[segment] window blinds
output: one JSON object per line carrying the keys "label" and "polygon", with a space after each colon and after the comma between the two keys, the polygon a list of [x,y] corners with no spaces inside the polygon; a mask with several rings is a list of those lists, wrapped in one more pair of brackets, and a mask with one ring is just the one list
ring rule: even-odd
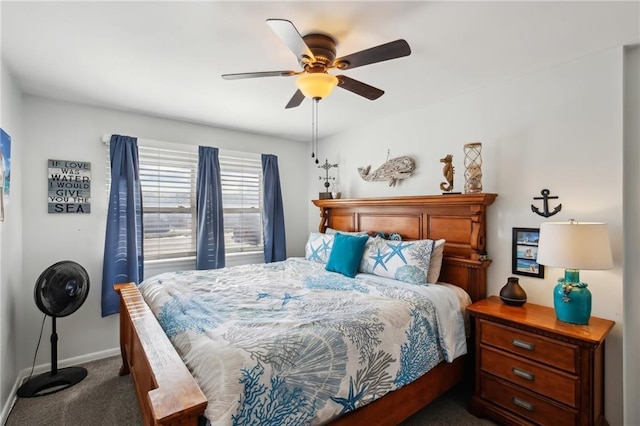
{"label": "window blinds", "polygon": [[226,254],[233,253],[263,251],[262,202],[262,169],[260,156],[256,155],[243,157],[229,155],[221,151],[219,155],[224,215],[225,241],[225,250]]}
{"label": "window blinds", "polygon": [[[145,261],[195,257],[196,237],[196,184],[198,159],[197,150],[189,146],[170,148],[139,139],[138,143],[140,176],[143,196],[144,250]],[[262,176],[261,159],[259,154],[226,151],[221,149],[219,153],[224,214],[225,250],[226,255],[263,252],[262,201]]]}
{"label": "window blinds", "polygon": [[196,193],[197,153],[151,147],[138,143],[140,175],[143,199],[144,249],[145,260],[154,260],[195,256],[196,220]]}

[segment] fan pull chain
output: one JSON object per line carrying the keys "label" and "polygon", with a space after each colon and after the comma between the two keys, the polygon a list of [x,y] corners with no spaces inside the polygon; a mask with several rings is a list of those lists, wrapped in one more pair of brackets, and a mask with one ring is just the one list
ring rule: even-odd
{"label": "fan pull chain", "polygon": [[318,126],[319,128],[318,112],[319,102],[320,98],[314,98],[315,112],[315,146],[316,156],[315,163],[319,165],[319,158],[318,160],[319,155],[318,148]]}
{"label": "fan pull chain", "polygon": [[314,102],[312,102],[312,118],[311,123],[312,121],[311,132],[311,137],[312,151],[311,158],[315,158],[315,110],[316,106]]}

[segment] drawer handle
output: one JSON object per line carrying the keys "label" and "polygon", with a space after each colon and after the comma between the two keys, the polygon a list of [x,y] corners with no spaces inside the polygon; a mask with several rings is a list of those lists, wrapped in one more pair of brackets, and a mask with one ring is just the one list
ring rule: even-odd
{"label": "drawer handle", "polygon": [[535,375],[534,374],[516,367],[513,367],[512,370],[513,374],[520,377],[530,381],[534,381],[535,377]]}
{"label": "drawer handle", "polygon": [[513,397],[512,400],[513,404],[532,412],[535,411],[535,405],[529,402],[523,400],[517,397]]}
{"label": "drawer handle", "polygon": [[512,344],[517,347],[528,350],[533,351],[535,350],[535,344],[528,342],[515,338],[512,339]]}

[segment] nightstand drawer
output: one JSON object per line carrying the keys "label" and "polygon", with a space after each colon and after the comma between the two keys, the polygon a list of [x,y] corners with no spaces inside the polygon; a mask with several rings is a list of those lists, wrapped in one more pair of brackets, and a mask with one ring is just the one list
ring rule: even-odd
{"label": "nightstand drawer", "polygon": [[518,356],[485,346],[481,346],[481,362],[480,367],[482,371],[487,372],[538,393],[573,407],[577,407],[577,378],[554,369],[537,364]]}
{"label": "nightstand drawer", "polygon": [[525,418],[540,424],[571,425],[577,425],[577,413],[575,410],[565,409],[544,400],[530,393],[482,374],[481,377],[481,390],[480,394],[482,398],[506,409],[519,414]]}
{"label": "nightstand drawer", "polygon": [[605,339],[615,323],[601,318],[591,317],[588,325],[575,325],[559,321],[553,308],[529,303],[519,306],[506,305],[495,295],[468,305],[466,310],[474,321],[475,375],[475,391],[468,410],[479,417],[489,417],[501,424],[509,425],[600,426],[607,424],[604,411],[604,365]]}
{"label": "nightstand drawer", "polygon": [[578,347],[574,345],[564,343],[510,327],[481,320],[481,342],[490,345],[518,354],[523,356],[573,373],[577,372],[577,361]]}

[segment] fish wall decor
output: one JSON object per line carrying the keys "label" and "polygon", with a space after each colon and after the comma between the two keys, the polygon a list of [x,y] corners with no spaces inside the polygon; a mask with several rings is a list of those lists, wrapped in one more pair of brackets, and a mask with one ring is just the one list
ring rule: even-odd
{"label": "fish wall decor", "polygon": [[390,186],[395,186],[398,181],[410,177],[415,168],[415,163],[413,159],[407,156],[404,156],[390,159],[384,163],[374,171],[370,173],[371,166],[362,167],[358,168],[358,172],[363,180],[368,181],[388,181]]}

